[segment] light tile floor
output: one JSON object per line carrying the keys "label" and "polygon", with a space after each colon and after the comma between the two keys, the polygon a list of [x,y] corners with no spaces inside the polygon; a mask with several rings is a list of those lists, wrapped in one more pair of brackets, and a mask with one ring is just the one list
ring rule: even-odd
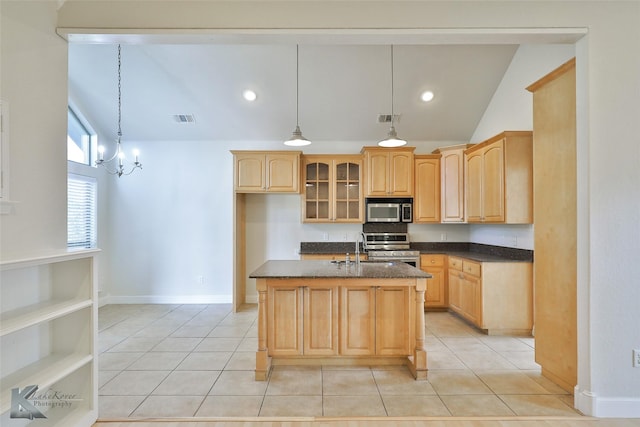
{"label": "light tile floor", "polygon": [[415,381],[405,367],[274,367],[268,382],[255,381],[253,372],[257,342],[257,307],[251,306],[235,314],[228,304],[208,305],[107,305],[99,309],[99,419],[135,417],[374,416],[576,416],[572,396],[541,376],[539,367],[534,361],[534,339],[528,338],[486,336],[452,314],[444,312],[426,312],[426,346],[429,370],[428,381]]}

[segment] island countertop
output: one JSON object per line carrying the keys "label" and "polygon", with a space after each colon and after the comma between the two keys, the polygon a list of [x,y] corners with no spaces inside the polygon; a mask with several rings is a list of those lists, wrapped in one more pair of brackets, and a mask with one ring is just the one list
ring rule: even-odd
{"label": "island countertop", "polygon": [[358,267],[355,261],[347,265],[343,262],[337,262],[318,260],[268,260],[249,275],[250,278],[359,278],[385,279],[406,278],[432,278],[430,274],[403,262],[360,262]]}

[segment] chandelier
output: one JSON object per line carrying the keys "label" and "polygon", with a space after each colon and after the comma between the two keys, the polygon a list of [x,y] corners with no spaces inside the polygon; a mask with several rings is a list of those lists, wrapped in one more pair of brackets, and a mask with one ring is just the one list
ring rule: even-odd
{"label": "chandelier", "polygon": [[98,150],[99,157],[95,162],[96,166],[104,168],[109,174],[118,176],[129,175],[137,169],[142,169],[142,165],[139,160],[139,151],[134,148],[133,153],[135,160],[131,162],[126,161],[125,155],[122,149],[121,139],[122,135],[121,124],[121,106],[122,102],[121,91],[121,46],[119,43],[118,48],[117,86],[118,88],[118,111],[116,148],[113,156],[106,160],[104,159],[105,147],[99,145]]}

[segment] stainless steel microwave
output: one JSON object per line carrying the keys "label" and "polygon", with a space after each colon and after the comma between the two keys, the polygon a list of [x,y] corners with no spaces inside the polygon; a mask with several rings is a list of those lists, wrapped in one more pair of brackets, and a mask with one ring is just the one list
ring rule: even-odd
{"label": "stainless steel microwave", "polygon": [[394,223],[403,222],[407,223],[412,222],[412,199],[367,199],[366,204],[366,222],[379,222]]}

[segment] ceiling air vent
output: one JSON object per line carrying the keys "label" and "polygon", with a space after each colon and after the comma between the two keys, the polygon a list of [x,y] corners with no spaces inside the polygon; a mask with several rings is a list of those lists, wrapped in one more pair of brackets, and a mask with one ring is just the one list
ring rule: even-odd
{"label": "ceiling air vent", "polygon": [[[379,114],[378,117],[377,122],[380,123],[391,123],[392,115],[390,114]],[[398,114],[394,114],[393,117],[393,122],[397,124],[400,120],[400,115]]]}
{"label": "ceiling air vent", "polygon": [[190,114],[177,114],[173,116],[175,121],[178,123],[195,123],[195,116]]}

